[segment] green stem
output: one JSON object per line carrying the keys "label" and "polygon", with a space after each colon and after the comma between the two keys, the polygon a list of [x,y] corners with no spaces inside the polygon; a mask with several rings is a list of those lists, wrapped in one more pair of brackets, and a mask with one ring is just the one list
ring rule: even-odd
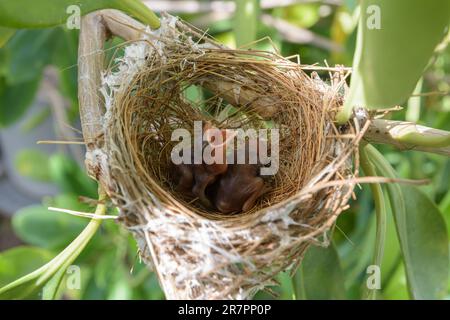
{"label": "green stem", "polygon": [[450,133],[448,132],[440,136],[428,136],[418,131],[411,129],[411,131],[402,133],[392,137],[396,140],[400,142],[405,143],[416,146],[436,148],[442,148],[450,146]]}
{"label": "green stem", "polygon": [[140,1],[132,0],[121,0],[122,10],[128,13],[130,13],[136,18],[142,22],[149,25],[153,29],[158,29],[160,26],[160,21],[156,14],[152,11],[144,4]]}
{"label": "green stem", "polygon": [[[0,0],[0,26],[16,29],[25,28],[36,28],[51,27],[66,23],[71,16],[79,13],[83,16],[94,11],[106,9],[118,9],[134,17],[154,29],[159,28],[160,22],[157,16],[143,3],[139,0],[41,0],[37,1],[21,0],[16,0],[12,1],[6,0]],[[78,7],[79,12],[74,11],[71,13],[66,10],[70,8],[77,9]],[[22,14],[26,8],[28,14]]]}
{"label": "green stem", "polygon": [[418,122],[420,118],[421,104],[422,97],[420,95],[422,91],[423,83],[423,77],[421,77],[417,84],[412,96],[409,98],[406,111],[405,118],[407,121],[414,122],[414,123]]}
{"label": "green stem", "polygon": [[[379,183],[374,183],[370,185],[375,205],[376,217],[376,235],[375,250],[373,258],[373,264],[381,268],[381,265],[384,253],[384,247],[386,236],[386,207],[385,200],[381,186]],[[365,175],[368,176],[376,176],[376,172],[374,167],[370,160],[366,151],[366,146],[361,146],[360,151],[360,163]],[[366,288],[366,292],[368,299],[375,300],[376,298],[376,291]]]}
{"label": "green stem", "polygon": [[364,133],[364,139],[371,143],[389,144],[401,150],[414,150],[426,152],[430,152],[443,155],[450,156],[450,132],[448,131],[427,127],[410,122],[404,121],[398,121],[378,119],[371,120],[368,130]]}
{"label": "green stem", "polygon": [[[394,219],[401,248],[402,248],[403,260],[405,264],[411,264],[411,256],[407,246],[408,242],[408,238],[406,222],[406,207],[403,198],[403,193],[400,185],[396,183],[386,185],[392,212],[393,212]],[[396,178],[397,176],[396,172],[379,151],[371,145],[367,145],[366,152],[379,173],[386,177],[392,178]],[[412,272],[409,268],[405,268],[408,288],[411,297],[416,298],[416,296],[412,288],[411,284],[414,279]]]}
{"label": "green stem", "polygon": [[[28,282],[33,282],[33,288],[38,288],[55,276],[57,278],[51,292],[44,295],[44,298],[54,297],[59,283],[65,273],[61,270],[66,270],[80,254],[97,231],[102,221],[101,219],[92,219],[89,223],[76,239],[59,254],[45,265],[34,271],[24,276],[1,288],[0,289],[0,296],[5,293],[15,288]],[[104,215],[106,212],[106,207],[103,203],[106,196],[101,188],[99,188],[99,203],[94,214],[99,215]]]}
{"label": "green stem", "polygon": [[337,113],[336,118],[336,122],[340,125],[342,125],[348,122],[351,116],[353,109],[353,105],[346,101],[346,102],[340,111]]}
{"label": "green stem", "polygon": [[[76,259],[86,246],[90,240],[95,234],[102,222],[102,219],[92,219],[89,223],[76,239],[68,246],[57,256],[53,260],[48,263],[48,267],[42,276],[38,279],[37,284],[47,281],[53,274],[65,264],[68,266]],[[104,215],[106,211],[106,206],[102,203],[104,199],[104,194],[99,197],[100,202],[97,206],[95,213],[97,215]]]}
{"label": "green stem", "polygon": [[296,300],[306,300],[307,298],[306,293],[306,289],[304,285],[304,280],[303,267],[304,266],[300,265],[293,279],[295,279],[293,283],[293,289],[295,293],[295,296]]}
{"label": "green stem", "polygon": [[296,285],[295,276],[292,276],[291,279],[292,295],[292,300],[297,300],[297,290]]}

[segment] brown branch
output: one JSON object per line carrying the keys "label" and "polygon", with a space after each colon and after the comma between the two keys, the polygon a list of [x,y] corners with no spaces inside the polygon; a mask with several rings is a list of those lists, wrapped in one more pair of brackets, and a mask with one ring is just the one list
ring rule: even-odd
{"label": "brown branch", "polygon": [[104,56],[103,45],[107,38],[107,31],[103,21],[102,17],[99,13],[95,12],[82,17],[79,41],[78,60],[78,94],[80,113],[83,135],[85,141],[88,149],[94,149],[98,139],[102,134],[102,118],[104,111],[103,102],[99,94],[99,90],[101,82],[101,70],[103,70]]}
{"label": "brown branch", "polygon": [[102,122],[102,117],[104,113],[104,102],[99,92],[101,84],[101,72],[104,68],[104,44],[109,35],[116,35],[126,40],[133,40],[139,38],[142,30],[144,33],[144,26],[135,20],[117,10],[102,10],[88,14],[82,18],[80,33],[78,55],[78,94],[80,110],[80,115],[84,139],[88,150],[92,150],[103,143],[101,137],[103,135]]}

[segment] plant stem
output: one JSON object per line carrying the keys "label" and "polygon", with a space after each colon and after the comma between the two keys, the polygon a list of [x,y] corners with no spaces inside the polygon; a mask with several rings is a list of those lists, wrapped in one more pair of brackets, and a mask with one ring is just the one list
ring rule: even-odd
{"label": "plant stem", "polygon": [[293,286],[293,289],[295,293],[295,299],[298,300],[306,300],[307,298],[306,293],[306,289],[304,283],[303,265],[300,265],[294,277],[293,276],[294,281],[292,282]]}
{"label": "plant stem", "polygon": [[[30,283],[30,287],[26,288],[22,295],[17,298],[25,298],[27,294],[40,287],[50,280],[51,284],[51,288],[47,288],[44,298],[53,298],[55,295],[61,280],[67,267],[70,266],[83,250],[94,235],[103,221],[100,219],[92,219],[89,223],[76,239],[59,254],[45,265],[30,273],[16,280],[1,288],[0,289],[0,296],[18,287],[27,283]],[[94,214],[99,215],[104,215],[106,212],[106,207],[103,203],[106,196],[101,188],[99,188],[99,203]]]}
{"label": "plant stem", "polygon": [[416,122],[420,119],[421,103],[422,98],[420,95],[422,91],[423,83],[423,77],[421,77],[421,78],[418,82],[412,96],[409,98],[408,102],[408,106],[406,112],[405,118],[407,121]]}
{"label": "plant stem", "polygon": [[[66,247],[63,251],[48,263],[48,267],[42,276],[38,279],[37,283],[38,285],[46,281],[56,272],[64,265],[68,266],[76,259],[86,246],[90,240],[94,235],[98,229],[102,222],[102,219],[92,219],[89,223],[85,228],[70,245]],[[106,206],[102,203],[105,199],[105,195],[102,190],[99,190],[99,203],[96,208],[95,213],[97,215],[104,215],[106,212]]]}
{"label": "plant stem", "polygon": [[[395,183],[386,185],[391,208],[396,226],[398,238],[401,246],[404,264],[411,264],[411,254],[407,247],[408,241],[407,225],[406,221],[407,221],[405,204],[402,190],[399,184]],[[385,177],[395,178],[397,175],[395,171],[389,163],[377,149],[371,145],[366,145],[366,151],[377,171]],[[409,268],[405,268],[405,271],[407,280],[408,290],[411,297],[416,298],[416,297],[412,288],[412,281],[414,281],[414,277]]]}
{"label": "plant stem", "polygon": [[371,143],[389,144],[401,150],[413,150],[434,153],[447,156],[450,156],[450,132],[418,125],[411,122],[386,120],[380,119],[374,119],[371,123],[369,128],[365,134],[364,139]]}
{"label": "plant stem", "polygon": [[153,29],[158,29],[160,26],[160,21],[156,14],[152,11],[144,4],[139,0],[138,1],[134,0],[123,0],[123,10],[127,12],[131,13],[139,20],[144,23],[149,25]]}
{"label": "plant stem", "polygon": [[80,115],[84,140],[88,151],[94,149],[99,142],[99,137],[103,136],[103,125],[104,103],[101,98],[97,93],[101,86],[101,72],[103,71],[105,54],[103,48],[109,34],[120,37],[127,41],[139,40],[145,32],[145,26],[139,22],[125,14],[117,10],[106,9],[90,13],[83,17],[82,16],[79,40],[78,55],[78,92]]}
{"label": "plant stem", "polygon": [[[375,205],[376,218],[376,235],[375,250],[373,258],[373,264],[381,268],[381,265],[384,253],[384,247],[386,235],[386,207],[385,200],[381,186],[379,183],[374,183],[370,185]],[[366,147],[365,145],[360,147],[360,163],[365,175],[368,176],[376,176],[376,172],[374,167],[369,158],[365,149]],[[376,290],[366,287],[366,292],[368,299],[375,300],[376,298]]]}

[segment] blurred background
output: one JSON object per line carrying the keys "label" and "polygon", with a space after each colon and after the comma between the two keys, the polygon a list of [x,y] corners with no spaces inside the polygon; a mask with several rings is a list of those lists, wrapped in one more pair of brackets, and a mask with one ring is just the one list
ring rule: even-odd
{"label": "blurred background", "polygon": [[[84,150],[79,122],[77,92],[77,53],[78,31],[59,27],[50,29],[20,30],[0,50],[0,287],[46,263],[73,240],[87,223],[86,219],[48,211],[49,206],[81,211],[92,211],[92,199],[96,199],[96,183],[85,175],[83,166]],[[351,66],[355,47],[358,10],[356,0],[255,0],[251,10],[256,10],[259,17],[256,25],[249,25],[234,16],[235,11],[249,9],[240,7],[239,1],[153,1],[143,1],[155,12],[165,11],[179,16],[232,48],[242,44],[254,33],[261,41],[251,46],[266,50],[279,50],[283,56],[299,55],[301,64],[340,65]],[[346,213],[342,214],[332,235],[334,244],[327,249],[311,249],[299,271],[292,280],[287,274],[279,274],[279,286],[272,288],[278,299],[363,299],[368,266],[373,255],[375,235],[375,217],[372,199],[368,187],[364,186],[357,190],[357,199]],[[104,221],[100,231],[75,263],[81,268],[81,289],[60,288],[59,297],[66,299],[160,299],[165,298],[154,275],[140,262],[134,240],[113,221]],[[415,152],[398,152],[388,146],[378,147],[403,178],[417,179],[428,178],[433,182],[423,188],[439,207],[450,231],[450,160],[440,156]],[[450,130],[450,95],[412,97],[393,118],[417,122],[439,129]],[[389,217],[387,241],[382,268],[382,287],[378,297],[384,299],[408,299],[406,282],[394,226]],[[450,92],[450,49],[447,41],[442,44],[416,89],[416,93],[437,92]],[[114,37],[105,47],[108,59],[112,57],[121,41]],[[260,292],[256,298],[275,298],[270,293]],[[48,141],[72,141],[72,144],[52,144]],[[302,295],[298,295],[298,286],[303,286]],[[327,72],[320,77],[327,78]]]}

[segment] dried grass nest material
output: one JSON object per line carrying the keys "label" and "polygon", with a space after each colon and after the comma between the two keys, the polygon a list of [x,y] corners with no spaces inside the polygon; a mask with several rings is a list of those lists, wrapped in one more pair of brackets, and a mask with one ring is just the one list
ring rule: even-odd
{"label": "dried grass nest material", "polygon": [[[103,93],[107,110],[104,119],[104,147],[87,155],[87,160],[94,158],[103,161],[100,181],[113,201],[120,209],[120,222],[135,235],[144,262],[153,267],[168,299],[249,299],[259,290],[274,284],[273,278],[280,270],[294,270],[309,244],[328,245],[327,233],[352,195],[354,184],[351,179],[357,175],[358,167],[355,150],[362,135],[357,124],[350,124],[337,128],[332,120],[337,108],[342,104],[343,72],[332,74],[332,84],[326,84],[315,76],[308,76],[301,65],[286,59],[275,53],[249,50],[234,50],[221,46],[201,32],[166,14],[161,21],[161,28],[156,31],[148,31],[144,39],[127,45],[121,58],[103,74]],[[221,124],[256,127],[268,120],[280,130],[279,172],[270,180],[271,191],[262,197],[255,208],[249,212],[228,216],[208,211],[175,193],[169,178],[170,137],[173,128],[192,125],[192,120],[216,121],[228,104],[241,111],[244,117],[231,117]],[[190,98],[186,92],[194,86],[205,88],[209,95],[201,101]]]}

